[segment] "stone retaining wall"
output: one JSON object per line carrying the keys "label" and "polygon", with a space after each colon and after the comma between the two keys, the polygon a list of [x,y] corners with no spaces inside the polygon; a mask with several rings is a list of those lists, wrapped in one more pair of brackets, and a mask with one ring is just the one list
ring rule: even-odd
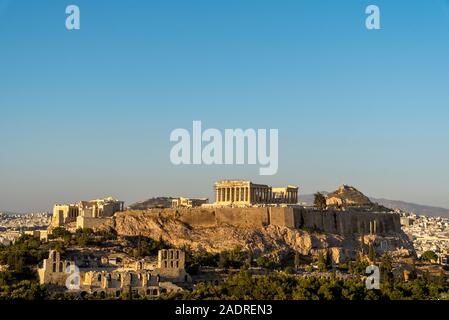
{"label": "stone retaining wall", "polygon": [[381,235],[396,234],[401,232],[400,219],[399,215],[392,213],[383,213],[348,211],[316,210],[304,208],[280,207],[263,207],[241,208],[220,207],[214,208],[200,208],[182,209],[152,209],[144,211],[130,211],[117,213],[116,215],[137,214],[142,214],[157,217],[173,218],[183,222],[194,228],[204,228],[215,227],[219,225],[226,224],[242,228],[260,228],[265,226],[272,225],[329,233],[342,235],[359,234],[366,234],[370,233],[370,221],[374,227],[374,220],[376,223],[376,234]]}

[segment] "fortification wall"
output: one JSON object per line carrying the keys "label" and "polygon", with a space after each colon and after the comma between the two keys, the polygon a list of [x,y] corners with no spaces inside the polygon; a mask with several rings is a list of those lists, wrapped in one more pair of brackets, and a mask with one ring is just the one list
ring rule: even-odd
{"label": "fortification wall", "polygon": [[85,228],[94,229],[102,228],[106,226],[112,226],[112,220],[110,217],[96,218],[80,216],[78,216],[76,220],[76,229],[80,228],[85,229]]}
{"label": "fortification wall", "polygon": [[318,211],[303,209],[294,209],[296,218],[295,221],[295,228],[306,228],[320,230],[325,232],[344,235],[353,234],[366,234],[370,232],[370,223],[373,230],[375,225],[377,235],[378,234],[391,234],[401,232],[400,219],[399,215],[391,213],[358,212],[348,211],[343,212],[339,211]]}
{"label": "fortification wall", "polygon": [[219,224],[228,224],[243,228],[257,228],[269,225],[268,216],[268,208],[231,208],[227,207],[213,208],[203,208],[199,207],[197,208],[158,209],[151,209],[144,211],[131,211],[118,214],[144,214],[147,216],[176,219],[191,226],[200,228],[215,227]]}
{"label": "fortification wall", "polygon": [[366,234],[370,233],[370,222],[374,229],[374,221],[376,225],[376,234],[381,235],[393,234],[401,232],[400,218],[397,214],[389,213],[360,212],[352,211],[330,211],[325,210],[321,211],[304,208],[280,207],[262,207],[240,208],[219,207],[215,208],[202,208],[158,209],[151,209],[143,212],[135,211],[118,213],[121,214],[144,214],[147,216],[176,219],[189,225],[194,228],[208,228],[223,224],[231,225],[242,228],[259,228],[270,225],[309,230],[342,235],[359,234]]}

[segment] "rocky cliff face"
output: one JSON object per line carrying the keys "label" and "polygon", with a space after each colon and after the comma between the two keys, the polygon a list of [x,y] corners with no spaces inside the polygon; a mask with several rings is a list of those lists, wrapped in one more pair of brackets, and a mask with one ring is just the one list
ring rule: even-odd
{"label": "rocky cliff face", "polygon": [[[174,246],[181,247],[186,246],[195,251],[219,252],[233,249],[238,246],[246,250],[251,250],[256,254],[269,254],[280,259],[294,252],[312,256],[316,255],[320,252],[329,252],[334,261],[339,263],[350,257],[353,258],[360,245],[361,236],[347,236],[325,233],[319,233],[281,226],[270,225],[253,228],[242,228],[223,223],[217,225],[194,227],[178,219],[148,211],[119,212],[114,216],[113,226],[119,235],[134,236],[142,235],[155,239],[161,238]],[[413,253],[413,248],[404,234],[390,234],[386,236],[368,236],[362,237],[365,242],[372,241],[375,249],[379,253],[388,251],[394,255],[403,256],[408,256]]]}

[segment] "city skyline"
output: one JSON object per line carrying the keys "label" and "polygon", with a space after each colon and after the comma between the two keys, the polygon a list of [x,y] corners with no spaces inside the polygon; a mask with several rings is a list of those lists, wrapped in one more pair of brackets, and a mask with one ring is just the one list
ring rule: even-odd
{"label": "city skyline", "polygon": [[[65,30],[65,3],[14,1],[4,1],[0,2],[0,111],[0,210],[21,212],[46,211],[55,203],[97,198],[111,195],[130,203],[156,196],[212,197],[214,180],[239,178],[270,185],[296,184],[301,194],[335,190],[341,184],[352,185],[370,196],[449,208],[446,183],[449,179],[449,131],[447,127],[449,80],[449,1],[438,0],[419,3],[375,1],[381,11],[381,30],[367,30],[364,26],[366,1],[325,2],[301,1],[242,3],[238,1],[152,2],[131,1],[126,5],[104,1],[74,1],[81,8],[81,30]],[[258,165],[211,166],[174,166],[170,161],[170,132],[177,128],[189,128],[194,120],[201,120],[207,128],[279,128],[279,170],[275,176],[258,176]]]}

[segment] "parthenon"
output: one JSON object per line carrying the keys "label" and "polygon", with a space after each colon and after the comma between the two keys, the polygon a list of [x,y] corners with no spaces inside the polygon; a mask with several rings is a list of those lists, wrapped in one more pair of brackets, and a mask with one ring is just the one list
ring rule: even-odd
{"label": "parthenon", "polygon": [[284,188],[273,188],[267,185],[251,183],[251,181],[241,180],[222,180],[215,183],[215,197],[216,199],[215,204],[226,205],[232,204],[239,205],[268,204],[274,204],[278,203],[287,204],[296,204],[298,200],[298,187],[294,186],[288,186]]}

